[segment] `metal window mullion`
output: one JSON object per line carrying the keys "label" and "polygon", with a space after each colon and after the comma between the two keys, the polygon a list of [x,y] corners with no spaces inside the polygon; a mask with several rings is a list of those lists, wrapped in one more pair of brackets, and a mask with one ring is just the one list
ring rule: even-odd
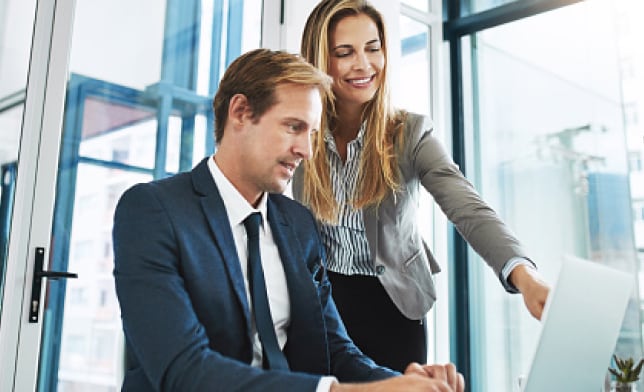
{"label": "metal window mullion", "polygon": [[244,0],[229,0],[228,15],[227,37],[226,50],[226,62],[225,60],[226,67],[241,54],[243,21],[243,16]]}
{"label": "metal window mullion", "polygon": [[[474,33],[503,24],[509,23],[514,21],[583,1],[584,0],[518,0],[491,9],[476,13],[462,16],[460,14],[450,18],[445,24],[445,34],[446,40],[453,36],[462,36]],[[443,0],[447,3],[456,3],[456,0],[451,1]]]}
{"label": "metal window mullion", "polygon": [[[468,258],[468,245],[454,227],[452,233],[452,256],[449,265],[451,271],[449,284],[450,300],[450,324],[454,333],[451,334],[450,345],[451,359],[468,382],[466,384],[466,391],[472,391],[471,384],[477,381],[472,379],[470,320],[470,300]],[[460,37],[450,33],[447,26],[460,18],[461,6],[461,0],[444,1],[443,5],[447,16],[443,31],[444,38],[449,42],[450,89],[452,141],[452,154],[454,159],[465,175],[465,146],[464,109],[462,71],[462,51]]]}
{"label": "metal window mullion", "polygon": [[24,294],[32,289],[30,283],[33,272],[33,257],[36,247],[43,247],[48,251],[50,247],[57,170],[65,92],[66,88],[75,4],[74,0],[41,1],[37,6],[21,138],[17,177],[8,256],[7,285],[2,310],[2,327],[0,331],[0,345],[2,377],[0,377],[0,390],[15,391],[35,390],[39,358],[42,323],[29,323],[26,316],[30,298]]}
{"label": "metal window mullion", "polygon": [[211,45],[211,65],[210,82],[209,95],[214,95],[218,89],[220,77],[222,73],[221,67],[222,45],[224,14],[224,0],[214,0],[213,13],[213,23]]}

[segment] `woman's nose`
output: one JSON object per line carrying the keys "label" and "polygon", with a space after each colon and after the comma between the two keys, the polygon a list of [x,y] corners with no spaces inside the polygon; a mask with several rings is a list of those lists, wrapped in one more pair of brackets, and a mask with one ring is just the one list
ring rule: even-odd
{"label": "woman's nose", "polygon": [[356,60],[354,66],[357,69],[363,69],[367,70],[372,68],[368,57],[365,52],[360,52],[356,53]]}

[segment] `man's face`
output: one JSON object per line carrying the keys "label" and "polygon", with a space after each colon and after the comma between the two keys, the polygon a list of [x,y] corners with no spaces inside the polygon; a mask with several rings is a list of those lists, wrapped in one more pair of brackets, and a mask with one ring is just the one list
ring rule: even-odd
{"label": "man's face", "polygon": [[249,195],[257,195],[257,201],[262,192],[282,193],[291,179],[296,168],[302,160],[310,158],[311,154],[311,134],[319,129],[322,110],[322,104],[319,91],[316,87],[291,84],[285,84],[277,87],[275,93],[277,102],[259,118],[252,120],[244,121],[242,140],[239,151],[243,158],[243,166],[240,171],[242,185],[247,191]]}

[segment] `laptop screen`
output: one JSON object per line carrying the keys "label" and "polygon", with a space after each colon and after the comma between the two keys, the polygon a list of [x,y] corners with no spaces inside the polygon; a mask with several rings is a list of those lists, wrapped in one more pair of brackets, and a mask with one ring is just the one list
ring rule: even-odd
{"label": "laptop screen", "polygon": [[522,391],[527,392],[564,391],[601,391],[602,386],[621,327],[627,304],[632,292],[635,277],[627,273],[587,260],[567,256],[563,263],[556,283],[547,300],[542,319],[542,327],[539,341]]}

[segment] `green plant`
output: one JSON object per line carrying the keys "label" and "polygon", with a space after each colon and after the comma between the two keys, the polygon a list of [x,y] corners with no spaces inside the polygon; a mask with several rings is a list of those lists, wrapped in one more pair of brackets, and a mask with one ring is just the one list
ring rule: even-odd
{"label": "green plant", "polygon": [[640,359],[639,363],[635,366],[634,360],[632,357],[627,359],[621,359],[614,355],[613,354],[613,358],[615,362],[617,369],[609,368],[609,372],[615,376],[617,382],[625,383],[637,381],[639,380],[639,375],[641,371],[644,364],[644,359]]}

